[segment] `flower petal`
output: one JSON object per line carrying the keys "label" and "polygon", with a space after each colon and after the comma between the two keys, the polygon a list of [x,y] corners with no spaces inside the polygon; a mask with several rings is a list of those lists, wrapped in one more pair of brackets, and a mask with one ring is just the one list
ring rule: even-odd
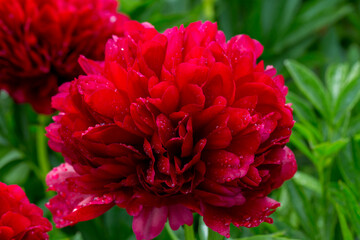
{"label": "flower petal", "polygon": [[216,207],[209,205],[203,203],[204,223],[213,230],[226,237],[230,237],[230,228],[229,226],[231,222],[236,226],[254,227],[258,226],[261,222],[272,222],[272,219],[268,217],[276,208],[280,206],[279,203],[269,198],[265,197],[265,198],[252,199],[248,199],[245,204],[228,208],[224,207]]}
{"label": "flower petal", "polygon": [[156,208],[158,207],[153,207],[143,208],[141,212],[136,216],[134,217],[132,227],[137,239],[138,240],[150,240],[154,238],[161,233],[162,230],[167,220],[168,212],[168,207],[164,206],[165,207]]}

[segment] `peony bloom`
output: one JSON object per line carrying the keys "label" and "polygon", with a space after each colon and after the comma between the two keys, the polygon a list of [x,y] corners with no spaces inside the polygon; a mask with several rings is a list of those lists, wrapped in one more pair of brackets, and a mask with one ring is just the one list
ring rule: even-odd
{"label": "peony bloom", "polygon": [[50,147],[64,156],[66,163],[52,170],[46,177],[50,190],[58,191],[58,195],[51,199],[47,206],[53,214],[57,227],[62,227],[97,217],[115,205],[125,209],[133,217],[133,229],[138,239],[152,239],[160,233],[168,219],[173,230],[184,224],[191,225],[193,221],[192,213],[196,212],[203,216],[206,225],[224,236],[230,237],[229,225],[252,227],[257,226],[262,222],[272,222],[268,216],[281,204],[267,197],[272,190],[281,186],[283,182],[293,176],[297,168],[293,153],[286,146],[294,123],[291,108],[285,101],[287,89],[282,78],[271,65],[264,70],[263,62],[256,63],[264,48],[259,42],[245,35],[239,35],[226,42],[224,34],[218,30],[216,24],[208,22],[195,22],[186,27],[168,29],[162,35],[149,25],[130,21],[125,24],[126,34],[124,38],[115,37],[107,42],[104,63],[100,64],[82,57],[79,61],[87,75],[61,85],[59,94],[52,98],[53,107],[59,110],[60,114],[54,117],[54,122],[46,128]]}
{"label": "peony bloom", "polygon": [[37,112],[48,114],[52,112],[51,105],[51,97],[57,93],[59,85],[74,78],[83,72],[77,62],[78,56],[83,55],[95,60],[102,60],[104,56],[104,47],[108,39],[113,35],[123,35],[123,24],[127,17],[117,13],[117,0],[112,0],[0,0],[0,89],[5,89],[18,103],[29,102]]}
{"label": "peony bloom", "polygon": [[35,205],[30,203],[23,190],[18,185],[7,185],[0,182],[0,240],[39,240],[48,239],[48,235],[47,232],[51,230],[52,226],[48,219],[44,218],[42,210]]}

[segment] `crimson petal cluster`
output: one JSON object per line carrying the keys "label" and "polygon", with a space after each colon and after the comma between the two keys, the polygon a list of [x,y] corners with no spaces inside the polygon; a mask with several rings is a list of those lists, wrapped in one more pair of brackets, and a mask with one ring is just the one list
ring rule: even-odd
{"label": "crimson petal cluster", "polygon": [[42,210],[35,205],[30,203],[23,190],[18,185],[7,185],[0,182],[0,240],[22,240],[26,239],[37,240],[41,240],[48,239],[48,235],[47,232],[51,230],[52,226],[48,219],[44,218]]}
{"label": "crimson petal cluster", "polygon": [[133,229],[138,239],[152,239],[160,233],[168,219],[172,230],[184,224],[191,225],[193,221],[192,213],[199,213],[207,226],[225,236],[230,237],[229,225],[252,227],[258,226],[262,222],[272,222],[269,216],[280,204],[266,196],[274,189],[279,187],[296,172],[297,167],[293,153],[285,145],[289,139],[294,122],[290,105],[285,103],[286,88],[283,77],[271,66],[264,68],[263,61],[257,62],[257,58],[262,54],[263,48],[259,42],[245,35],[238,35],[226,42],[224,34],[211,22],[195,22],[186,27],[175,27],[159,34],[150,24],[130,21],[125,24],[125,38],[114,37],[107,42],[104,63],[100,63],[81,57],[79,61],[86,74],[60,87],[60,92],[52,100],[53,107],[60,111],[59,115],[54,117],[54,122],[47,127],[50,147],[64,156],[65,163],[51,171],[46,178],[50,189],[59,193],[47,203],[59,228],[94,218],[102,214],[115,205],[125,209],[133,217]]}
{"label": "crimson petal cluster", "polygon": [[104,48],[107,40],[113,35],[123,35],[122,24],[129,18],[117,12],[117,0],[111,0],[0,0],[0,89],[5,89],[18,103],[29,102],[37,112],[48,114],[52,112],[51,105],[51,97],[57,93],[58,85],[71,80],[83,72],[77,62],[80,54],[95,60],[102,60],[104,56]]}

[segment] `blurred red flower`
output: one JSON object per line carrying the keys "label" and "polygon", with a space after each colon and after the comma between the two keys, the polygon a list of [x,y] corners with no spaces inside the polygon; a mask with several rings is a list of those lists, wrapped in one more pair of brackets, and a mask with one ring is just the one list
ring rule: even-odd
{"label": "blurred red flower", "polygon": [[87,75],[62,85],[59,93],[52,100],[53,107],[60,110],[60,114],[54,117],[54,122],[47,129],[50,148],[63,154],[66,163],[51,171],[47,177],[47,183],[51,190],[57,191],[58,195],[51,199],[47,206],[54,215],[54,220],[59,228],[97,217],[115,205],[126,209],[129,214],[134,216],[133,229],[138,239],[152,239],[160,233],[168,219],[173,230],[184,224],[192,225],[193,220],[192,213],[196,212],[203,216],[207,226],[225,236],[229,236],[229,225],[253,227],[264,221],[271,222],[269,215],[279,206],[278,202],[267,197],[272,190],[279,187],[296,172],[297,167],[293,153],[285,145],[289,139],[293,125],[292,109],[285,102],[286,89],[283,78],[271,65],[264,70],[263,62],[255,63],[264,49],[260,43],[245,35],[239,35],[226,42],[224,34],[217,30],[217,24],[196,22],[186,27],[168,29],[162,35],[149,25],[130,21],[125,24],[126,34],[124,38],[115,37],[107,42],[104,65],[81,57],[80,62]]}
{"label": "blurred red flower", "polygon": [[113,35],[122,35],[123,31],[122,26],[127,17],[117,12],[117,0],[0,0],[0,89],[5,89],[18,103],[29,102],[37,112],[48,114],[52,112],[51,105],[51,97],[57,93],[59,84],[70,81],[83,72],[77,62],[79,56],[83,55],[95,60],[102,60],[104,56],[104,48],[107,40]]}
{"label": "blurred red flower", "polygon": [[0,182],[0,240],[20,240],[24,239],[39,240],[49,239],[47,232],[51,230],[52,226],[48,219],[44,218],[42,210],[35,205],[30,203],[23,190],[18,185],[7,185]]}

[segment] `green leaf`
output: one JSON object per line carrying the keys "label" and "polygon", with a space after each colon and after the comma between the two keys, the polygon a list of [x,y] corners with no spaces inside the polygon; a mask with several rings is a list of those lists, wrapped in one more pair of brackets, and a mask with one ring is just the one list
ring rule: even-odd
{"label": "green leaf", "polygon": [[336,212],[337,210],[338,218],[339,220],[342,233],[343,239],[350,240],[354,239],[346,221],[346,219],[343,213],[345,211],[337,204],[335,204]]}
{"label": "green leaf", "polygon": [[[115,207],[107,211],[104,215],[104,224],[106,228],[106,232],[107,232],[109,236],[108,240],[126,239],[130,236],[134,234],[131,227],[132,217],[128,215],[125,209],[117,208],[119,207]],[[121,231],[118,230],[121,229]]]}
{"label": "green leaf", "polygon": [[56,240],[84,240],[79,232],[72,237],[70,238],[69,234],[64,233],[64,232],[57,228],[53,227],[52,231],[49,232],[49,239]]}
{"label": "green leaf", "polygon": [[321,42],[319,44],[321,49],[321,53],[326,59],[327,60],[322,61],[322,63],[327,62],[334,63],[342,62],[344,59],[344,54],[345,54],[341,45],[341,40],[337,30],[335,26],[331,26],[326,31],[326,35],[321,38]]}
{"label": "green leaf", "polygon": [[203,220],[203,218],[204,217],[200,216],[199,221],[198,231],[200,239],[201,240],[207,240],[208,234],[208,229]]}
{"label": "green leaf", "polygon": [[9,170],[4,173],[3,173],[2,177],[7,184],[15,184],[22,185],[26,180],[27,179],[30,172],[30,169],[28,165],[24,162],[20,162],[14,166]]}
{"label": "green leaf", "polygon": [[340,172],[347,185],[348,185],[357,196],[360,200],[360,192],[358,191],[358,187],[360,184],[360,180],[359,175],[360,171],[360,167],[358,163],[359,156],[357,155],[360,155],[360,151],[357,151],[356,146],[357,145],[354,140],[352,140],[350,145],[349,143],[344,150],[340,152],[339,156],[337,159],[337,165]]}
{"label": "green leaf", "polygon": [[360,48],[357,44],[353,43],[354,44],[351,44],[349,48],[347,54],[347,58],[349,62],[350,60],[350,63],[354,63],[360,59]]}
{"label": "green leaf", "polygon": [[349,128],[348,132],[349,136],[352,136],[356,134],[356,133],[360,133],[360,114],[358,114],[358,115],[352,118],[351,119],[349,124]]}
{"label": "green leaf", "polygon": [[336,102],[341,89],[343,87],[347,77],[349,69],[349,65],[347,64],[342,64],[336,65],[334,64],[327,68],[327,69],[325,77],[327,87],[329,90],[332,96],[333,101]]}
{"label": "green leaf", "polygon": [[275,25],[279,30],[279,34],[281,34],[282,35],[289,27],[293,20],[296,16],[296,12],[297,12],[300,6],[301,2],[300,0],[294,0],[290,1],[286,0],[282,2],[283,6],[283,10],[279,15],[280,19],[279,20]]}
{"label": "green leaf", "polygon": [[151,3],[151,1],[133,0],[131,1],[121,1],[119,5],[120,5],[120,10],[125,13],[129,13],[134,11],[137,8],[143,5],[147,5],[147,4]]}
{"label": "green leaf", "polygon": [[315,223],[315,217],[314,212],[312,208],[312,205],[309,200],[308,200],[301,187],[296,184],[292,181],[291,180],[286,183],[287,188],[288,187],[291,200],[294,209],[300,219],[300,222],[303,227],[304,231],[310,236],[316,236],[317,231],[315,228],[316,224]]}
{"label": "green leaf", "polygon": [[[294,45],[298,42],[320,29],[337,21],[342,18],[348,14],[352,11],[352,6],[347,5],[340,8],[336,8],[330,9],[331,13],[319,14],[314,14],[315,17],[306,17],[309,19],[303,19],[303,22],[299,23],[298,26],[294,26],[291,33],[290,33],[280,41],[276,44],[274,48],[276,52],[280,52],[284,49],[290,47],[288,46]],[[326,6],[327,2],[321,2]]]}
{"label": "green leaf", "polygon": [[349,139],[340,139],[334,142],[324,142],[319,144],[315,146],[314,147],[313,149],[317,156],[323,159],[326,158],[336,155],[340,150],[344,148],[349,141]]}
{"label": "green leaf", "polygon": [[[268,36],[274,28],[278,16],[279,10],[283,3],[283,1],[279,0],[281,1],[274,1],[276,2],[268,1],[263,1],[261,5],[262,9],[261,13],[261,21],[262,31],[265,36]],[[273,9],[271,10],[273,11],[269,11],[269,8]]]}
{"label": "green leaf", "polygon": [[104,224],[101,220],[101,218],[96,218],[94,219],[89,221],[77,223],[77,227],[80,231],[84,240],[92,240],[105,239],[109,239],[108,232],[106,232],[104,228],[106,227],[102,224]]}
{"label": "green leaf", "polygon": [[359,201],[351,190],[347,185],[342,182],[339,182],[335,187],[331,188],[331,201],[339,205],[341,209],[343,214],[347,217],[348,221],[348,223],[352,226],[351,228],[356,231],[357,235],[360,235],[360,210]]}
{"label": "green leaf", "polygon": [[323,85],[319,78],[309,69],[303,65],[293,60],[286,60],[284,63],[292,78],[294,79],[295,83],[299,89],[308,99],[315,107],[324,117],[328,117],[328,109],[326,93]]}
{"label": "green leaf", "polygon": [[315,192],[318,194],[321,194],[321,186],[318,180],[312,176],[304,172],[298,171],[297,172],[292,179],[298,184]]}
{"label": "green leaf", "polygon": [[293,128],[293,131],[295,131],[299,133],[312,145],[316,144],[318,141],[311,130],[313,130],[312,129],[298,122],[298,123],[295,124]]}
{"label": "green leaf", "polygon": [[360,236],[360,208],[359,201],[352,192],[350,188],[345,184],[343,182],[339,182],[340,190],[342,193],[345,199],[347,208],[351,221],[351,222],[358,233]]}
{"label": "green leaf", "polygon": [[9,163],[16,160],[22,159],[24,155],[23,154],[23,153],[15,149],[9,149],[11,150],[7,151],[2,155],[0,153],[0,169],[2,168]]}
{"label": "green leaf", "polygon": [[317,118],[315,114],[311,105],[304,99],[300,97],[294,93],[289,91],[286,97],[288,103],[292,103],[292,106],[291,106],[294,110],[294,114],[302,121],[306,121],[311,122],[315,124],[317,122]]}
{"label": "green leaf", "polygon": [[236,240],[297,240],[293,238],[279,237],[278,237],[274,234],[270,234],[268,235],[260,235],[248,237],[238,238],[240,239],[233,239]]}
{"label": "green leaf", "polygon": [[317,159],[312,153],[302,138],[297,132],[293,132],[290,138],[290,143],[294,145],[297,148],[307,157],[315,164],[317,164]]}
{"label": "green leaf", "polygon": [[350,112],[355,105],[359,101],[360,97],[360,62],[357,62],[352,68],[347,79],[345,84],[346,84],[342,89],[336,102],[335,103],[334,110],[335,118],[334,120],[336,124],[343,116],[344,116],[346,112]]}

